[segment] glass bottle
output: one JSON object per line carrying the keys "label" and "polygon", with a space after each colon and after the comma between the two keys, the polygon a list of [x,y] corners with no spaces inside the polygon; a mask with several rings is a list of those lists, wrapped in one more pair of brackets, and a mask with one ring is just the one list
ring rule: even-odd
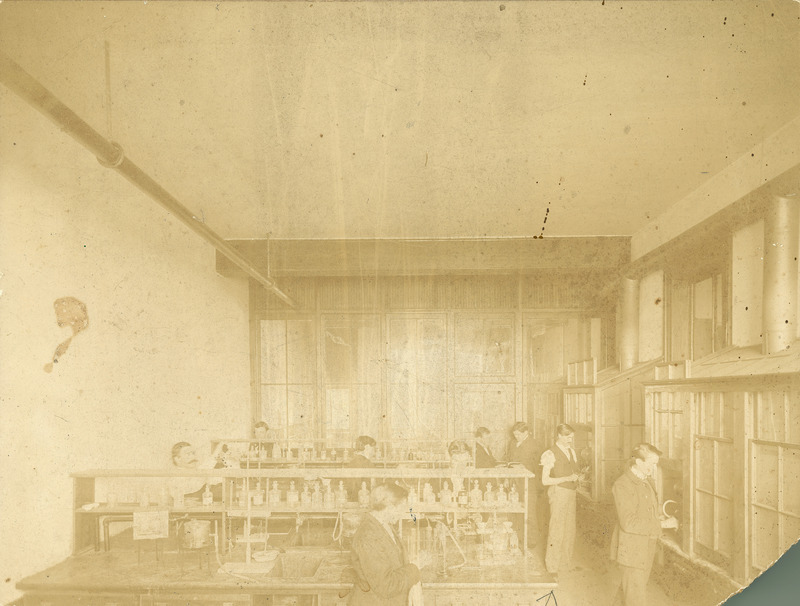
{"label": "glass bottle", "polygon": [[295,481],[290,481],[290,485],[287,494],[287,504],[291,507],[297,507],[299,500],[299,495],[296,486]]}
{"label": "glass bottle", "polygon": [[208,507],[212,506],[213,500],[213,495],[211,491],[208,483],[206,483],[204,492],[202,494],[202,505]]}
{"label": "glass bottle", "polygon": [[347,491],[344,486],[344,481],[340,480],[336,491],[335,500],[337,506],[342,507],[346,505],[348,498]]}
{"label": "glass bottle", "polygon": [[313,488],[313,492],[311,497],[311,501],[312,507],[321,508],[323,503],[322,498],[322,494],[320,491],[320,486],[318,482],[315,482]]}
{"label": "glass bottle", "polygon": [[302,506],[307,507],[311,506],[312,500],[311,494],[309,491],[309,487],[306,483],[300,496]]}
{"label": "glass bottle", "polygon": [[263,505],[264,501],[264,492],[263,494],[260,478],[257,482],[257,486],[253,495],[253,506],[259,506]]}
{"label": "glass bottle", "polygon": [[498,489],[497,494],[497,503],[498,507],[505,508],[508,504],[508,496],[505,489],[504,485],[501,484]]}
{"label": "glass bottle", "polygon": [[277,481],[273,481],[272,488],[269,492],[268,498],[270,506],[276,506],[280,504],[281,500],[281,491],[279,485]]}
{"label": "glass bottle", "polygon": [[450,487],[449,482],[445,481],[443,483],[443,487],[439,494],[439,500],[443,507],[447,507],[452,505],[453,496]]}
{"label": "glass bottle", "polygon": [[517,491],[516,486],[512,484],[510,491],[508,495],[508,499],[511,506],[517,506],[519,503],[519,494]]}
{"label": "glass bottle", "polygon": [[370,491],[368,490],[366,482],[361,482],[361,488],[358,493],[358,502],[361,507],[368,507],[370,504]]}
{"label": "glass bottle", "polygon": [[484,504],[490,507],[494,506],[496,503],[496,496],[493,490],[493,485],[491,482],[487,482],[486,486],[486,490],[483,496],[483,500]]}
{"label": "glass bottle", "polygon": [[469,502],[470,506],[475,507],[482,505],[483,499],[483,494],[479,486],[479,481],[474,479],[473,483],[473,487],[469,494]]}
{"label": "glass bottle", "polygon": [[335,497],[333,493],[329,482],[326,482],[324,496],[323,494],[324,509],[333,509],[335,502]]}

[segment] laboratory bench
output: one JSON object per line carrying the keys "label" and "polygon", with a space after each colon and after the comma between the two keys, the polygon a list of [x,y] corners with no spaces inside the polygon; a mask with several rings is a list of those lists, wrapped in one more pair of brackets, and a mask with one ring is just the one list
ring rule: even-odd
{"label": "laboratory bench", "polygon": [[[313,548],[293,548],[280,553],[271,569],[258,573],[230,573],[221,571],[213,554],[205,561],[196,554],[159,552],[151,546],[143,551],[125,549],[103,552],[90,552],[70,557],[62,563],[20,581],[16,586],[24,593],[23,606],[68,606],[79,605],[102,606],[261,606],[283,604],[318,606],[339,606],[347,603],[347,594],[351,586],[343,574],[350,561],[348,551]],[[442,577],[434,566],[421,569],[425,604],[436,606],[475,606],[493,603],[520,606],[535,606],[536,599],[548,593],[557,586],[533,553],[500,565],[475,565],[449,570],[447,577]]]}

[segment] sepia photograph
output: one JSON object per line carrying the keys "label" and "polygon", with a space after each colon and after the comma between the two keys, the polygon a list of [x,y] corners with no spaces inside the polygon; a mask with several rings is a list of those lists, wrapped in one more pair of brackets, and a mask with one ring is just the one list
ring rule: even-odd
{"label": "sepia photograph", "polygon": [[[0,538],[1,606],[699,606],[797,603],[797,556],[779,584],[775,565],[800,536],[800,0],[387,0],[111,1],[0,0]],[[767,585],[785,597],[765,598]]]}

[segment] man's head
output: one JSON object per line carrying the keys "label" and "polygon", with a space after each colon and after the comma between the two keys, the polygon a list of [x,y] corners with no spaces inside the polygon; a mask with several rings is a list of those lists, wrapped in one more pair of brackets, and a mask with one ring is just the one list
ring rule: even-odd
{"label": "man's head", "polygon": [[357,453],[360,453],[367,458],[371,458],[374,453],[376,445],[376,441],[370,436],[362,435],[357,438],[355,442],[354,449]]}
{"label": "man's head", "polygon": [[574,436],[574,430],[569,424],[559,424],[556,431],[556,444],[564,448],[570,448],[573,446]]}
{"label": "man's head", "polygon": [[269,425],[265,422],[261,421],[254,424],[254,437],[257,439],[263,440],[267,438],[267,434],[269,430]]}
{"label": "man's head", "polygon": [[522,422],[518,422],[513,425],[511,430],[513,435],[517,441],[521,441],[527,437],[530,433],[530,428],[526,423]]}
{"label": "man's head", "polygon": [[642,475],[646,477],[650,477],[654,475],[657,466],[662,452],[653,445],[646,443],[641,443],[634,448],[631,457],[631,468],[636,470]]}
{"label": "man's head", "polygon": [[376,486],[372,491],[370,497],[370,502],[373,515],[377,514],[377,517],[382,518],[384,522],[394,523],[398,521],[409,514],[407,499],[408,495],[408,491],[404,488],[396,484],[390,483],[384,483]]}
{"label": "man's head", "polygon": [[488,428],[481,426],[476,429],[475,433],[475,437],[479,440],[486,440],[491,433],[491,432]]}
{"label": "man's head", "polygon": [[187,442],[177,442],[172,448],[172,459],[173,463],[176,467],[189,469],[197,467],[198,461],[195,451],[191,444]]}

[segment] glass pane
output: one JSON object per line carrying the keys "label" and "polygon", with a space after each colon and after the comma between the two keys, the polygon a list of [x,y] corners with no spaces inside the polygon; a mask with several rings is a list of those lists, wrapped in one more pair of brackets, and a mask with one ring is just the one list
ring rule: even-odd
{"label": "glass pane", "polygon": [[313,333],[313,325],[311,321],[303,320],[289,320],[287,324],[287,349],[288,379],[289,383],[314,383],[315,378],[316,354]]}
{"label": "glass pane", "polygon": [[694,285],[693,310],[693,359],[696,360],[712,352],[712,311],[713,307],[712,284],[712,279],[709,278]]}
{"label": "glass pane", "polygon": [[783,439],[783,394],[776,394],[781,397],[774,397],[777,395],[772,392],[764,392],[759,399],[758,426],[758,439],[781,442]]}
{"label": "glass pane", "polygon": [[782,515],[782,538],[781,551],[787,550],[791,546],[800,539],[800,518],[794,517],[795,516]]}
{"label": "glass pane", "polygon": [[791,513],[800,517],[800,449],[794,448],[784,448],[782,453],[783,457],[783,476],[782,480],[783,498],[783,511]]}
{"label": "glass pane", "polygon": [[[346,388],[328,388],[326,391],[326,429],[331,430],[334,432],[349,431],[350,427],[350,389]],[[331,434],[326,433],[326,437]]]}
{"label": "glass pane", "polygon": [[800,444],[800,405],[795,404],[787,406],[788,412],[786,441],[790,443]]}
{"label": "glass pane", "polygon": [[730,556],[733,549],[733,512],[732,503],[729,499],[716,498],[717,532],[718,551],[726,556]]}
{"label": "glass pane", "polygon": [[669,413],[657,413],[654,415],[655,419],[656,437],[657,441],[656,446],[663,451],[669,456],[672,454],[669,451],[669,439],[670,417]]}
{"label": "glass pane", "polygon": [[288,390],[289,424],[289,439],[293,441],[302,441],[309,442],[313,441],[314,434],[313,421],[314,416],[313,405],[313,386],[289,386]]}
{"label": "glass pane", "polygon": [[357,432],[358,435],[368,435],[376,439],[380,438],[381,432],[382,411],[381,408],[381,390],[380,385],[359,385],[354,389],[357,396],[357,400],[355,408]]}
{"label": "glass pane", "polygon": [[444,320],[434,319],[428,319],[418,322],[418,328],[420,335],[420,363],[418,367],[418,374],[422,377],[435,382],[441,381],[447,374],[446,362],[447,358],[446,345],[446,330]]}
{"label": "glass pane", "polygon": [[752,524],[753,534],[753,565],[758,568],[764,570],[770,566],[779,556],[778,517],[778,513],[758,507],[754,507]]}
{"label": "glass pane", "polygon": [[734,415],[732,398],[728,398],[723,404],[723,412],[721,437],[732,438],[734,430]]}
{"label": "glass pane", "polygon": [[285,320],[262,320],[261,325],[261,383],[286,383],[286,343]]}
{"label": "glass pane", "polygon": [[261,390],[261,399],[262,417],[268,424],[270,428],[279,439],[284,440],[287,438],[288,418],[287,395],[285,386],[281,385],[262,385]]}
{"label": "glass pane", "polygon": [[440,384],[423,382],[418,387],[419,403],[417,407],[417,439],[426,440],[440,440],[447,435],[446,394],[444,386]]}
{"label": "glass pane", "polygon": [[346,384],[350,383],[353,375],[352,362],[355,357],[355,352],[357,345],[352,338],[349,326],[339,326],[325,325],[324,346],[326,380],[328,384]]}
{"label": "glass pane", "polygon": [[733,493],[733,487],[735,482],[735,478],[733,462],[733,444],[725,442],[717,442],[717,475],[716,494],[726,497],[731,498]]}
{"label": "glass pane", "polygon": [[388,394],[389,398],[390,422],[392,439],[396,440],[405,439],[413,439],[414,435],[415,421],[415,404],[413,395],[406,385],[390,385]]}
{"label": "glass pane", "polygon": [[714,462],[713,441],[698,438],[695,442],[695,462],[696,460],[695,468],[696,472],[695,477],[695,484],[697,489],[709,492],[713,492],[714,488],[714,475],[715,469]]}
{"label": "glass pane", "polygon": [[357,335],[356,342],[357,348],[355,353],[356,373],[355,381],[359,383],[381,383],[379,326],[376,318],[360,318],[353,332]]}
{"label": "glass pane", "polygon": [[695,491],[695,540],[700,544],[710,549],[714,548],[713,540],[714,530],[713,518],[714,512],[714,498],[706,493]]}
{"label": "glass pane", "polygon": [[778,452],[777,447],[760,445],[756,445],[755,467],[753,477],[753,502],[759,504],[775,508],[777,507],[778,469]]}
{"label": "glass pane", "polygon": [[514,372],[514,327],[505,320],[486,320],[484,327],[485,340],[483,373],[489,375],[506,375]]}

